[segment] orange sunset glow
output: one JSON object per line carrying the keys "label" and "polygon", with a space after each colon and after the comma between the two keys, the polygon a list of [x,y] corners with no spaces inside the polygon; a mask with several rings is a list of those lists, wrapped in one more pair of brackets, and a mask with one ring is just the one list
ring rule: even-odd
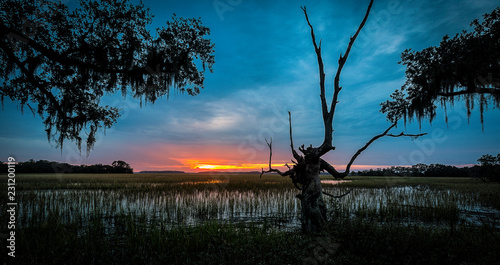
{"label": "orange sunset glow", "polygon": [[[204,170],[209,171],[259,171],[263,169],[267,170],[270,164],[264,163],[235,163],[234,161],[220,160],[206,160],[190,159],[186,159],[181,161],[184,166],[184,170],[188,169],[189,172],[196,172],[197,170],[204,171]],[[358,170],[362,170],[374,168],[380,168],[391,167],[386,165],[353,165],[352,169]],[[273,163],[271,166],[274,168],[282,170],[286,170],[285,162],[281,163]],[[340,171],[344,170],[346,165],[334,165]]]}
{"label": "orange sunset glow", "polygon": [[[250,171],[257,170],[261,170],[262,168],[267,169],[269,165],[267,164],[235,163],[229,163],[229,161],[221,160],[196,160],[188,159],[181,162],[192,170],[238,170],[245,170]],[[272,167],[283,167],[285,163],[280,163],[278,164],[272,164]]]}

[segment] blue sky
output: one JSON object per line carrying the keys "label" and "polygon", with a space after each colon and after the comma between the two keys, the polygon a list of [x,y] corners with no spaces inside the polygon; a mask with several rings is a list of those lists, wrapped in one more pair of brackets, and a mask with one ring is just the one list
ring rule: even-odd
{"label": "blue sky", "polygon": [[[354,34],[365,13],[369,1],[253,1],[243,0],[191,1],[160,1],[148,0],[144,2],[154,15],[151,30],[162,26],[174,13],[181,17],[201,17],[203,24],[211,29],[210,37],[215,46],[214,73],[206,73],[205,89],[196,97],[172,93],[168,100],[164,98],[140,108],[139,101],[130,96],[110,95],[102,102],[122,108],[122,116],[114,127],[99,135],[98,141],[89,156],[78,151],[74,143],[67,142],[61,151],[48,142],[41,119],[27,111],[22,115],[16,104],[6,99],[0,117],[2,124],[0,131],[0,161],[12,156],[18,161],[44,159],[75,164],[111,163],[115,160],[125,160],[136,170],[180,170],[191,172],[215,165],[224,165],[231,170],[255,170],[268,163],[268,150],[264,140],[273,137],[273,164],[281,165],[290,160],[287,110],[291,111],[295,145],[319,145],[323,138],[323,125],[321,120],[317,62],[310,37],[310,32],[300,6],[306,6],[318,39],[322,39],[323,58],[325,62],[327,97],[332,95],[333,80],[339,55],[345,51],[350,36]],[[341,91],[334,122],[334,145],[336,149],[324,157],[341,171],[352,155],[372,137],[382,132],[390,125],[379,111],[381,102],[387,100],[392,92],[405,83],[404,67],[398,64],[402,51],[409,48],[418,50],[439,44],[445,34],[454,35],[464,29],[469,29],[470,22],[497,7],[498,1],[480,0],[405,1],[388,0],[375,2],[368,21],[353,48],[341,76]],[[456,165],[474,164],[480,156],[487,153],[496,154],[500,152],[499,123],[500,113],[497,108],[486,111],[484,132],[481,128],[479,112],[476,108],[468,120],[463,104],[457,103],[448,110],[449,124],[444,123],[444,111],[438,110],[438,116],[432,124],[425,120],[421,129],[414,122],[392,130],[396,134],[404,130],[409,133],[427,132],[429,134],[417,140],[398,138],[385,138],[376,142],[357,159],[353,170],[388,166],[438,163]]]}

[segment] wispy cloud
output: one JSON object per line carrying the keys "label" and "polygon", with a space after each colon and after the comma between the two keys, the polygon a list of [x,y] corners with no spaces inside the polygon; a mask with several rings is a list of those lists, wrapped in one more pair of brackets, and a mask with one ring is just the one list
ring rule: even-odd
{"label": "wispy cloud", "polygon": [[[6,104],[5,111],[0,112],[0,118],[10,126],[2,126],[0,142],[2,148],[0,156],[16,155],[23,158],[45,159],[76,163],[109,163],[120,158],[138,169],[191,170],[190,162],[238,167],[267,164],[269,151],[265,141],[273,137],[273,164],[286,163],[291,158],[289,148],[288,111],[292,112],[293,132],[296,145],[320,144],[324,135],[320,111],[318,67],[309,29],[300,6],[305,4],[299,1],[243,1],[221,19],[210,1],[197,4],[179,1],[143,1],[155,15],[155,27],[163,26],[173,12],[185,17],[202,17],[203,22],[211,28],[211,37],[216,46],[216,61],[213,73],[206,73],[205,89],[198,96],[172,95],[169,100],[163,99],[141,108],[135,99],[110,96],[105,102],[123,109],[123,115],[115,126],[103,136],[90,156],[80,155],[73,143],[66,143],[62,152],[47,143],[42,121],[29,115],[20,115],[14,104]],[[341,77],[341,91],[334,124],[334,144],[338,149],[325,157],[334,163],[344,165],[353,153],[374,135],[387,127],[384,115],[379,112],[379,104],[404,83],[404,67],[398,64],[401,52],[406,48],[419,49],[438,44],[444,34],[454,34],[468,27],[470,21],[493,9],[498,3],[494,1],[443,0],[439,1],[376,1],[368,21],[352,50]],[[333,82],[340,53],[344,53],[350,38],[357,28],[366,10],[368,0],[345,1],[313,1],[306,3],[318,40],[322,39],[322,52],[326,71],[327,98],[331,101]],[[478,153],[500,148],[494,129],[476,137],[480,131],[468,130],[466,118],[458,131],[447,131],[448,141],[436,147],[435,153],[425,157],[426,161],[441,161],[449,155],[449,161],[466,164],[474,161]],[[389,139],[378,142],[359,158],[358,163],[366,165],[381,165],[399,163],[399,155],[409,156],[419,148],[415,142]],[[470,145],[460,153],[452,144],[460,141],[461,137],[474,140],[474,151]],[[499,113],[492,112],[488,119],[495,123]],[[431,128],[447,128],[445,123],[434,123]]]}

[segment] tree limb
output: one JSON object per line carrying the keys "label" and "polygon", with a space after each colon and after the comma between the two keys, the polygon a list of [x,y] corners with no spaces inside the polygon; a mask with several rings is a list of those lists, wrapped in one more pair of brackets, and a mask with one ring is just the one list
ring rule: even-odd
{"label": "tree limb", "polygon": [[400,132],[402,133],[396,135],[392,134],[387,134],[384,136],[393,137],[403,137],[401,136],[411,137],[415,139],[419,137],[427,134],[428,133],[414,134],[405,134],[404,132]]}
{"label": "tree limb", "polygon": [[324,191],[322,191],[323,194],[334,198],[341,198],[349,194],[352,190],[352,189],[348,191],[348,192],[341,195],[333,195]]}
{"label": "tree limb", "polygon": [[343,88],[339,86],[340,80],[340,75],[352,47],[355,41],[361,30],[364,26],[367,20],[373,4],[373,0],[371,0],[368,7],[365,15],[354,36],[350,38],[350,41],[346,50],[345,54],[340,56],[339,61],[339,66],[336,73],[334,81],[334,95],[332,100],[329,115],[330,116],[332,120],[334,115],[336,105],[337,103],[339,91]]}
{"label": "tree limb", "polygon": [[335,178],[338,179],[338,178],[343,179],[348,174],[341,173],[336,170],[333,166],[324,160],[322,159],[320,159],[320,170],[328,172],[331,175]]}
{"label": "tree limb", "polygon": [[32,72],[30,72],[14,53],[10,47],[4,42],[0,42],[0,47],[6,54],[19,68],[32,85],[36,86],[49,100],[53,105],[55,109],[62,113],[62,110],[58,100],[54,96],[47,87],[47,85],[43,83],[36,79]]}
{"label": "tree limb", "polygon": [[[329,117],[329,113],[325,93],[325,77],[324,66],[321,54],[321,44],[318,48],[316,41],[313,27],[310,22],[306,11],[306,7],[300,7],[304,12],[306,20],[311,30],[311,34],[312,40],[317,58],[319,70],[320,82],[320,95],[322,110],[323,121],[324,123],[325,137],[324,141],[320,147],[320,153],[319,151],[320,156],[328,152],[332,149],[332,134],[333,130],[332,127],[332,123],[333,119]],[[304,151],[299,149],[301,151],[304,153]]]}
{"label": "tree limb", "polygon": [[304,11],[304,14],[307,22],[311,30],[311,34],[312,40],[317,58],[320,76],[320,93],[321,103],[322,107],[323,119],[326,120],[328,114],[328,110],[326,101],[325,92],[325,77],[324,66],[321,54],[321,40],[318,48],[316,41],[313,27],[310,22],[306,11],[306,7],[305,6],[300,8]]}
{"label": "tree limb", "polygon": [[325,89],[325,77],[323,61],[321,55],[321,41],[319,47],[317,45],[313,28],[309,20],[305,7],[301,8],[303,10],[308,24],[311,29],[311,36],[317,57],[320,77],[320,93],[325,133],[324,140],[318,151],[319,157],[334,149],[332,145],[333,123],[334,112],[338,101],[338,95],[341,89],[339,82],[341,72],[349,55],[351,49],[356,39],[367,20],[373,4],[373,0],[371,0],[368,7],[365,15],[354,36],[351,37],[346,51],[344,55],[341,54],[339,61],[339,67],[338,67],[334,82],[334,93],[331,105],[329,110],[326,102]]}
{"label": "tree limb", "polygon": [[260,176],[261,178],[263,174],[273,172],[277,173],[281,176],[289,176],[293,173],[293,169],[291,169],[285,172],[281,172],[281,171],[277,169],[273,169],[271,164],[272,158],[272,138],[271,138],[269,143],[267,140],[265,140],[270,150],[269,166],[269,170],[268,171],[264,171],[263,167]]}
{"label": "tree limb", "polygon": [[302,162],[304,158],[297,153],[294,148],[292,133],[292,126],[291,117],[291,113],[292,112],[288,111],[289,117],[289,121],[290,139],[290,144],[293,156],[297,161],[298,162]]}
{"label": "tree limb", "polygon": [[39,52],[52,61],[59,63],[65,66],[74,66],[81,67],[85,69],[91,69],[100,73],[119,74],[133,75],[140,74],[148,74],[146,68],[142,67],[136,67],[129,69],[121,69],[111,68],[99,66],[94,63],[90,63],[75,59],[67,56],[66,53],[60,53],[44,46],[37,42],[31,39],[24,34],[14,29],[8,27],[3,24],[0,24],[0,32],[2,32],[3,37],[8,36],[7,33],[16,35],[17,37],[22,38],[25,43],[29,46],[35,50]]}
{"label": "tree limb", "polygon": [[392,137],[408,137],[417,138],[424,135],[428,133],[414,134],[407,134],[403,132],[399,134],[389,134],[389,131],[395,127],[398,123],[394,123],[387,128],[384,132],[380,134],[375,136],[356,152],[348,163],[344,172],[338,172],[334,167],[324,160],[320,158],[320,169],[327,172],[335,178],[343,179],[345,177],[350,173],[350,169],[356,158],[365,150],[375,141],[385,136]]}
{"label": "tree limb", "polygon": [[365,150],[375,141],[385,136],[396,137],[401,137],[405,136],[410,137],[417,138],[421,136],[425,135],[428,133],[416,134],[406,134],[403,132],[397,135],[392,134],[388,134],[389,131],[397,125],[397,123],[393,123],[392,125],[387,128],[384,132],[380,134],[375,136],[369,141],[361,148],[355,153],[346,167],[345,173],[341,173],[347,175],[348,175],[350,171],[350,168],[357,157]]}

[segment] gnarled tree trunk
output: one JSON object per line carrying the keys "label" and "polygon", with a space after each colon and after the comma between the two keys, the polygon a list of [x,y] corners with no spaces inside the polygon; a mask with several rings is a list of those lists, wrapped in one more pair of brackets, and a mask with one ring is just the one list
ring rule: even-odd
{"label": "gnarled tree trunk", "polygon": [[350,40],[348,47],[344,55],[340,56],[338,69],[335,77],[333,98],[329,110],[327,103],[325,93],[325,75],[323,62],[321,54],[321,41],[317,45],[313,27],[310,22],[305,7],[302,8],[307,22],[311,30],[311,36],[317,57],[319,69],[320,93],[322,112],[325,129],[324,142],[318,147],[309,146],[306,150],[303,146],[299,149],[305,156],[298,155],[293,148],[293,144],[290,120],[290,133],[292,152],[297,161],[296,166],[290,170],[299,171],[294,182],[302,183],[302,193],[298,196],[301,200],[302,212],[302,228],[304,232],[316,232],[321,230],[327,221],[327,208],[322,196],[323,192],[319,176],[321,171],[326,170],[332,174],[335,178],[343,178],[348,174],[348,170],[340,175],[333,167],[320,158],[325,154],[334,149],[332,145],[333,123],[333,119],[338,96],[341,88],[339,84],[340,74],[355,40],[366,22],[374,0],[371,0],[365,15],[355,34]]}
{"label": "gnarled tree trunk", "polygon": [[[322,229],[327,221],[327,208],[322,195],[322,188],[319,176],[319,158],[314,158],[317,162],[313,164],[312,160],[310,164],[306,164],[305,172],[308,183],[303,188],[302,193],[296,196],[301,200],[301,212],[302,230],[308,232],[317,232]],[[307,156],[305,161],[309,160]]]}
{"label": "gnarled tree trunk", "polygon": [[327,221],[327,208],[322,195],[326,195],[338,198],[346,195],[335,196],[323,191],[320,180],[320,172],[325,171],[336,178],[343,178],[349,174],[351,166],[356,158],[372,143],[376,140],[384,136],[398,137],[405,136],[417,137],[425,134],[410,135],[402,133],[394,135],[388,132],[397,125],[397,119],[391,119],[392,124],[382,133],[375,136],[354,154],[347,166],[344,172],[340,173],[331,165],[320,157],[336,148],[332,146],[333,136],[333,119],[336,106],[338,102],[338,95],[342,88],[340,85],[340,75],[354,42],[365,24],[373,4],[373,0],[371,0],[365,15],[354,36],[351,37],[345,54],[340,56],[339,61],[339,66],[335,75],[333,97],[329,108],[325,96],[325,75],[321,52],[321,41],[317,44],[313,28],[309,21],[305,6],[302,9],[304,12],[306,20],[311,30],[311,36],[317,57],[319,69],[320,93],[322,113],[325,129],[324,142],[318,147],[312,147],[312,145],[306,148],[302,145],[299,150],[304,155],[299,155],[294,149],[292,133],[291,114],[289,111],[290,135],[291,150],[295,161],[293,166],[285,165],[289,168],[285,173],[271,167],[272,149],[272,142],[266,142],[270,148],[269,171],[262,170],[262,174],[271,172],[275,172],[282,176],[288,176],[292,179],[293,183],[302,193],[296,196],[301,200],[302,213],[301,214],[302,230],[306,233],[317,232],[321,231]]}

